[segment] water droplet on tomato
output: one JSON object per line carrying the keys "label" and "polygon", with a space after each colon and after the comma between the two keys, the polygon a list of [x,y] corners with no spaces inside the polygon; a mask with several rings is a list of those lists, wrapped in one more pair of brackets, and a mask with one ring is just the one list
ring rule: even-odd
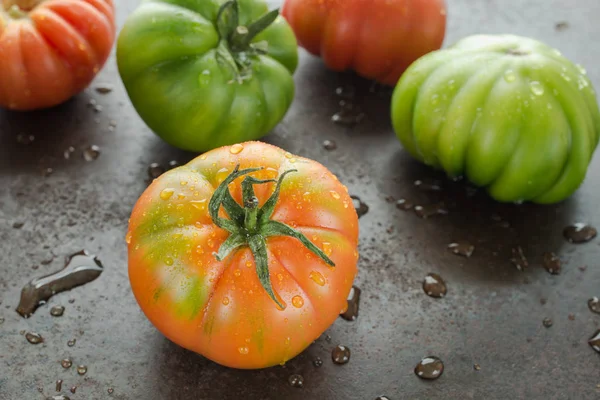
{"label": "water droplet on tomato", "polygon": [[230,301],[228,297],[224,297],[222,300],[222,304],[224,305],[228,305]]}
{"label": "water droplet on tomato", "polygon": [[517,247],[512,249],[512,257],[510,260],[513,265],[520,271],[526,270],[525,269],[529,266],[528,261],[524,254],[523,249],[519,246]]}
{"label": "water droplet on tomato", "polygon": [[132,237],[132,233],[130,232],[129,231],[126,235],[125,240],[126,244],[130,244],[131,242]]}
{"label": "water droplet on tomato", "polygon": [[61,361],[61,366],[65,369],[67,369],[71,367],[72,365],[72,361],[70,359],[66,358],[62,360]]}
{"label": "water droplet on tomato", "polygon": [[87,372],[87,367],[84,365],[78,365],[77,368],[77,373],[80,375],[85,375]]}
{"label": "water droplet on tomato", "polygon": [[347,304],[346,309],[342,314],[341,312],[341,317],[349,321],[354,321],[358,317],[361,292],[361,289],[353,285],[347,297]]}
{"label": "water droplet on tomato", "polygon": [[239,269],[235,269],[234,272],[234,276],[238,277],[241,276],[241,270]]}
{"label": "water droplet on tomato", "polygon": [[445,282],[441,276],[435,273],[429,273],[425,278],[423,282],[423,289],[425,293],[431,297],[440,298],[444,297],[447,293],[447,288]]}
{"label": "water droplet on tomato", "polygon": [[426,379],[435,379],[439,378],[442,374],[444,370],[444,365],[442,361],[437,357],[433,356],[429,356],[424,358],[419,362],[415,368],[414,372],[419,378]]}
{"label": "water droplet on tomato", "polygon": [[27,341],[32,344],[39,344],[45,341],[44,340],[44,339],[40,334],[32,332],[27,332],[25,335]]}
{"label": "water droplet on tomato", "polygon": [[243,346],[238,348],[238,352],[243,355],[247,355],[249,352],[249,348],[245,346]]}
{"label": "water droplet on tomato", "polygon": [[571,243],[582,243],[587,242],[591,240],[597,236],[597,230],[593,227],[587,224],[583,223],[576,223],[572,225],[565,228],[563,232],[564,237]]}
{"label": "water droplet on tomato", "polygon": [[277,277],[279,281],[283,281],[283,277],[284,278],[282,274],[280,272],[279,274],[278,272]]}
{"label": "water droplet on tomato", "polygon": [[473,254],[475,247],[475,246],[467,242],[456,242],[448,245],[448,249],[454,254],[463,256],[468,258]]}
{"label": "water droplet on tomato", "polygon": [[544,88],[540,82],[536,81],[531,81],[530,84],[530,89],[533,94],[537,96],[540,96],[544,94]]}
{"label": "water droplet on tomato", "polygon": [[174,262],[173,258],[169,257],[166,257],[164,261],[164,263],[168,266],[172,266]]}
{"label": "water droplet on tomato", "polygon": [[63,315],[66,307],[58,305],[57,306],[53,306],[50,311],[51,316],[58,317],[64,316]]}
{"label": "water droplet on tomato", "polygon": [[351,355],[350,350],[347,346],[339,345],[332,350],[332,360],[335,364],[342,365],[348,363]]}
{"label": "water droplet on tomato", "polygon": [[331,243],[327,242],[323,242],[322,245],[322,249],[323,251],[328,257],[331,256],[333,249]]}
{"label": "water droplet on tomato", "polygon": [[588,307],[592,312],[600,314],[600,299],[597,297],[593,297],[588,300]]}
{"label": "water droplet on tomato", "polygon": [[504,76],[505,81],[510,83],[515,81],[516,80],[516,76],[515,72],[511,69],[509,69],[505,71]]}
{"label": "water droplet on tomato", "polygon": [[241,144],[233,144],[229,149],[230,153],[233,154],[238,154],[242,152],[244,148],[245,147]]}
{"label": "water droplet on tomato", "polygon": [[588,343],[595,351],[600,353],[600,330],[597,330],[588,341]]}
{"label": "water droplet on tomato", "polygon": [[96,160],[100,155],[100,148],[96,145],[92,145],[88,147],[83,151],[83,157],[85,161],[90,162]]}
{"label": "water droplet on tomato", "polygon": [[194,200],[190,201],[190,204],[195,208],[201,211],[205,210],[206,208],[206,203],[207,203],[206,199],[201,199],[203,200]]}
{"label": "water droplet on tomato", "polygon": [[324,286],[326,282],[326,280],[325,278],[320,272],[316,271],[311,271],[309,275],[309,278],[314,281],[317,285],[322,286]]}
{"label": "water droplet on tomato", "polygon": [[293,306],[297,308],[301,308],[304,304],[304,300],[301,296],[297,295],[292,298],[292,302]]}
{"label": "water droplet on tomato", "polygon": [[216,172],[216,180],[218,184],[222,183],[229,175],[229,170],[226,168],[222,168]]}
{"label": "water droplet on tomato", "polygon": [[571,80],[571,79],[565,72],[561,72],[561,76],[565,81],[570,82]]}
{"label": "water droplet on tomato", "polygon": [[304,379],[302,375],[296,374],[292,374],[294,375],[290,375],[288,379],[288,383],[293,387],[299,388],[303,387],[304,381]]}
{"label": "water droplet on tomato", "polygon": [[340,199],[340,196],[338,192],[332,190],[331,192],[330,190],[330,194],[335,200]]}
{"label": "water droplet on tomato", "polygon": [[290,159],[294,156],[289,152],[285,152],[284,155],[287,159]]}
{"label": "water droplet on tomato", "polygon": [[170,188],[164,188],[160,193],[160,198],[165,201],[170,199],[174,193],[174,189]]}
{"label": "water droplet on tomato", "polygon": [[555,254],[551,252],[543,253],[543,265],[546,270],[551,274],[556,275],[560,274],[561,270],[561,261],[559,257]]}

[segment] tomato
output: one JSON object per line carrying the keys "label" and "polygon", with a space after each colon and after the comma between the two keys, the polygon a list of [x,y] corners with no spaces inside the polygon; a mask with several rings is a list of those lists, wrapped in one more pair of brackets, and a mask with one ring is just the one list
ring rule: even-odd
{"label": "tomato", "polygon": [[400,80],[394,92],[391,109],[393,126],[400,141],[415,158],[433,167],[443,169],[452,178],[464,176],[477,186],[485,187],[492,197],[501,202],[519,202],[554,203],[565,199],[575,192],[584,179],[600,136],[600,115],[593,87],[583,67],[575,65],[554,49],[536,40],[510,35],[476,35],[464,39],[447,49],[428,54],[413,64]]}
{"label": "tomato", "polygon": [[263,0],[222,1],[156,0],[143,2],[129,17],[119,36],[117,47],[117,57],[120,74],[134,107],[149,127],[164,140],[174,146],[191,151],[205,151],[219,146],[257,139],[267,134],[285,115],[294,97],[294,84],[292,76],[298,63],[297,43],[292,30],[276,10],[269,12]]}
{"label": "tomato", "polygon": [[350,69],[367,78],[374,79],[384,84],[395,85],[404,70],[419,57],[441,47],[445,35],[446,19],[445,0],[286,0],[283,7],[282,14],[288,21],[296,34],[299,44],[312,54],[322,57],[327,67],[336,71],[342,71]]}
{"label": "tomato", "polygon": [[298,354],[322,334],[346,307],[346,299],[357,271],[358,217],[346,189],[331,172],[315,161],[295,156],[271,145],[258,142],[246,142],[216,149],[200,156],[188,164],[167,172],[154,181],[141,196],[132,213],[128,232],[129,276],[133,293],[146,316],[169,340],[225,366],[244,369],[268,367],[285,362]]}
{"label": "tomato", "polygon": [[64,102],[87,87],[104,65],[110,53],[115,37],[114,9],[112,0],[5,0],[0,2],[0,106],[15,110],[30,110],[51,107]]}

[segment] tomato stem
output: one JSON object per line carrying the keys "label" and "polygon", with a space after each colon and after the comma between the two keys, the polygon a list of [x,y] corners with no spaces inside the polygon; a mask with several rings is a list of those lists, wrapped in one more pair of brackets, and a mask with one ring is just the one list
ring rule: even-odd
{"label": "tomato stem", "polygon": [[[222,261],[238,249],[246,246],[250,248],[255,261],[257,275],[263,287],[269,296],[280,308],[285,308],[272,288],[268,263],[268,251],[266,245],[266,239],[275,236],[287,236],[297,239],[310,251],[315,254],[330,266],[334,267],[335,263],[303,234],[299,231],[279,221],[271,220],[272,216],[278,201],[282,183],[287,174],[297,171],[295,170],[288,170],[281,174],[278,180],[261,180],[248,175],[263,168],[253,168],[240,170],[238,164],[229,176],[217,187],[209,203],[209,212],[214,224],[230,233],[229,237],[224,241],[215,256],[218,261]],[[259,201],[254,192],[254,184],[276,183],[275,190],[263,205],[259,208]],[[233,198],[229,190],[229,186],[235,179],[245,176],[241,184],[243,206],[239,205]],[[222,206],[230,219],[219,217],[219,211]]]}

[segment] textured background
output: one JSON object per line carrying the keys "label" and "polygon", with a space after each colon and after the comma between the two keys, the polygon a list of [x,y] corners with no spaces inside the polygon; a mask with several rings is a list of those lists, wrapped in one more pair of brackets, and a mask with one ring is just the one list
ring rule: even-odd
{"label": "textured background", "polygon": [[[63,393],[74,399],[108,399],[108,388],[114,388],[113,399],[371,399],[384,394],[391,399],[600,399],[600,357],[587,344],[587,338],[600,326],[600,316],[588,311],[587,298],[600,295],[599,240],[579,246],[566,243],[561,230],[575,220],[599,224],[600,157],[596,157],[584,186],[574,197],[559,206],[500,206],[480,194],[469,198],[460,184],[438,192],[422,192],[412,182],[438,177],[409,159],[392,133],[388,115],[389,95],[369,92],[370,83],[351,76],[327,72],[319,60],[302,53],[295,103],[283,122],[264,140],[323,163],[371,207],[361,221],[361,261],[357,284],[363,292],[359,319],[353,323],[340,319],[315,344],[285,366],[261,371],[237,371],[220,367],[167,341],[145,320],[129,289],[124,238],[130,209],[147,184],[147,166],[152,162],[187,161],[195,155],[170,148],[147,129],[127,100],[113,57],[95,82],[115,85],[114,92],[102,96],[91,89],[56,109],[28,114],[0,112],[0,319],[0,400],[41,399],[55,394],[55,380],[63,378]],[[600,3],[596,0],[449,0],[449,23],[445,46],[471,33],[516,33],[544,40],[587,69],[595,86],[600,88],[599,49],[596,39],[600,33]],[[64,256],[84,248],[98,255],[106,269],[100,278],[86,286],[56,296],[27,321],[15,314],[21,287],[32,277],[62,268]],[[331,123],[330,118],[339,108],[335,88],[352,85],[367,119],[353,129]],[[423,220],[385,200],[388,196],[426,203],[452,199],[449,215]],[[411,371],[421,357],[432,354],[445,360],[444,376],[433,382],[420,381]],[[448,296],[440,301],[424,295],[420,282],[428,272],[438,272],[448,283]],[[562,276],[551,276],[540,265],[543,252],[554,251],[565,260]],[[457,240],[469,240],[477,246],[470,260],[449,254],[446,245]],[[330,350],[339,343],[349,346],[353,355],[348,365],[336,366],[330,360]],[[521,245],[532,266],[520,273],[509,262],[511,247]],[[89,368],[85,378],[61,367],[59,361],[67,356]],[[22,330],[39,331],[46,339],[44,344],[33,346],[18,332]],[[93,143],[101,148],[101,156],[94,162],[83,161],[81,151]],[[138,1],[118,1],[119,26]],[[286,379],[295,372],[305,377],[303,389],[291,388]],[[51,318],[48,307],[59,303],[67,307],[63,318]],[[337,141],[338,149],[327,153],[320,144],[326,139]],[[502,229],[490,218],[496,212],[512,226]],[[30,146],[17,143],[17,134],[35,135]],[[87,104],[94,98],[104,109],[97,113]],[[326,361],[318,370],[311,363],[316,356]],[[71,145],[77,150],[67,161],[63,153]],[[541,325],[545,316],[555,320],[548,330]],[[55,173],[43,178],[41,170],[50,166]],[[554,24],[568,21],[568,28],[558,31]],[[66,345],[72,337],[78,339],[74,348]],[[75,396],[67,392],[72,385],[78,386]],[[25,223],[21,229],[13,229],[13,223]]]}

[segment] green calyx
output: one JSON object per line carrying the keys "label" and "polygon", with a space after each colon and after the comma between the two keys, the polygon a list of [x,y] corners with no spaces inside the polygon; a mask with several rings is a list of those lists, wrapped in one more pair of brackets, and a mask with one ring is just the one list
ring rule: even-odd
{"label": "green calyx", "polygon": [[275,21],[279,14],[279,10],[277,9],[270,11],[255,21],[245,26],[239,24],[239,9],[237,0],[232,0],[223,4],[219,10],[217,17],[216,24],[220,39],[219,45],[217,51],[220,60],[230,67],[235,72],[235,80],[241,83],[242,81],[251,77],[252,73],[252,57],[259,55],[263,55],[268,53],[268,44],[265,40],[252,44],[252,40]]}
{"label": "green calyx", "polygon": [[[309,250],[321,258],[324,262],[333,267],[335,266],[334,262],[320,249],[316,246],[302,233],[283,223],[270,219],[278,201],[282,182],[287,174],[297,170],[289,170],[280,175],[278,180],[261,180],[247,175],[263,168],[253,168],[240,170],[238,165],[230,175],[217,187],[209,203],[209,212],[214,224],[230,233],[229,237],[224,241],[215,256],[217,260],[221,261],[240,247],[248,246],[254,257],[258,277],[263,287],[270,297],[281,308],[285,308],[276,296],[271,284],[268,262],[266,239],[273,236],[287,236],[297,239]],[[261,208],[254,191],[254,185],[269,183],[276,183],[275,190]],[[228,187],[234,180],[242,176],[246,176],[242,182],[243,207],[233,199]],[[218,216],[222,205],[229,219]]]}

